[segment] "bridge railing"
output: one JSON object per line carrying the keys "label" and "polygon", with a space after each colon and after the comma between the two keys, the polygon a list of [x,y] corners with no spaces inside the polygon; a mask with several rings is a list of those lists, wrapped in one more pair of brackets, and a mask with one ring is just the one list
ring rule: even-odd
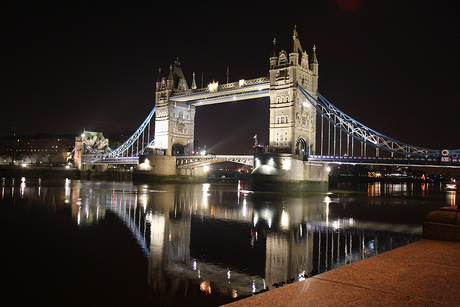
{"label": "bridge railing", "polygon": [[[265,84],[269,82],[269,78],[267,77],[263,77],[261,78],[246,80],[242,81],[242,83],[238,82],[228,83],[219,85],[217,91],[218,92],[222,90],[230,90],[242,88],[256,85]],[[175,93],[170,97],[179,97],[188,96],[196,94],[206,93],[210,92],[209,87],[204,87],[206,88],[194,89],[190,89],[186,91]]]}
{"label": "bridge railing", "polygon": [[[438,156],[442,155],[442,150],[435,150],[407,144],[396,140],[382,134],[364,125],[345,114],[328,101],[319,93],[317,93],[318,99],[314,97],[298,84],[298,88],[311,104],[315,107],[318,112],[337,128],[353,138],[364,144],[370,145],[378,150],[381,149],[393,153],[399,153],[407,156],[410,155],[416,155],[423,156],[427,155]],[[460,154],[460,150],[453,150],[451,151],[446,151],[452,154]]]}
{"label": "bridge railing", "polygon": [[194,165],[207,164],[222,162],[233,162],[253,166],[253,156],[245,155],[198,155],[194,156],[176,156],[176,165],[178,168],[190,166]]}
{"label": "bridge railing", "polygon": [[[129,149],[131,149],[131,156],[137,156],[144,152],[145,148],[150,145],[153,144],[154,140],[150,140],[150,123],[153,116],[155,112],[155,106],[144,121],[136,131],[127,141],[117,148],[109,153],[105,154],[106,157],[111,157],[122,156],[126,153],[127,157],[129,154]],[[145,145],[145,132],[147,132],[147,145]],[[139,144],[140,138],[142,136],[141,144]]]}
{"label": "bridge railing", "polygon": [[311,162],[326,162],[349,163],[356,163],[399,164],[427,165],[445,165],[460,166],[460,158],[443,157],[435,156],[430,156],[422,157],[424,156],[402,157],[387,157],[365,156],[351,156],[329,155],[307,155],[307,160]]}

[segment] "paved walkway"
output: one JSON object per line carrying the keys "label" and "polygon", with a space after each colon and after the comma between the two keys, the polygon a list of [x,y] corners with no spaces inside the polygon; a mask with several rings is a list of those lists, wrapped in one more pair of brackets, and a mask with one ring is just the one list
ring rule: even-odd
{"label": "paved walkway", "polygon": [[285,286],[229,304],[228,307],[253,306],[460,306],[460,242],[454,242],[422,239],[423,240],[331,271],[320,274],[308,279]]}

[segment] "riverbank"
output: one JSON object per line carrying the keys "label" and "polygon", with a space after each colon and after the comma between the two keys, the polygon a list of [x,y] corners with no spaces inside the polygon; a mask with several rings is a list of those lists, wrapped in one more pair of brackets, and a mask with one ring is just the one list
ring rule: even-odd
{"label": "riverbank", "polygon": [[144,175],[133,170],[115,169],[109,169],[105,171],[92,170],[82,171],[76,168],[55,167],[41,166],[0,166],[0,176],[12,178],[17,177],[29,177],[36,178],[40,177],[47,178],[64,178],[73,179],[92,180],[115,181],[127,181],[151,183],[194,183],[207,182],[207,177],[179,176],[166,176]]}
{"label": "riverbank", "polygon": [[233,307],[258,306],[373,306],[457,306],[460,301],[460,293],[458,286],[460,279],[460,263],[457,258],[460,253],[460,243],[424,239],[424,240],[348,265],[344,267],[320,274],[302,281],[298,282],[235,302],[226,306]]}
{"label": "riverbank", "polygon": [[[436,237],[443,240],[425,239],[343,267],[314,276],[303,281],[298,282],[238,301],[228,305],[232,307],[261,306],[339,306],[347,305],[364,306],[431,306],[435,305],[450,306],[456,306],[460,300],[460,292],[458,288],[460,280],[460,263],[457,258],[460,253],[460,238],[456,237],[456,241],[444,241],[447,237],[439,237],[439,227],[443,228],[443,233],[452,231],[452,224],[443,225],[453,214],[452,209],[447,213],[442,210],[435,211],[434,214],[429,214],[425,225],[435,223],[438,228],[425,227],[424,238]],[[459,213],[456,211],[454,220],[456,228],[460,227]]]}
{"label": "riverbank", "polygon": [[80,179],[80,172],[77,168],[54,167],[49,167],[45,166],[41,167],[35,166],[28,166],[24,167],[20,166],[0,166],[0,176],[7,177],[15,177],[19,176],[24,177],[34,177],[59,178]]}

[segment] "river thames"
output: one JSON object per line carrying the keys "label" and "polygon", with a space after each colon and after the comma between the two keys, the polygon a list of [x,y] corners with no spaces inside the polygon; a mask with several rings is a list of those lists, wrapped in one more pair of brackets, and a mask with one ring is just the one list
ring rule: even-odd
{"label": "river thames", "polygon": [[0,204],[1,212],[2,279],[8,283],[2,289],[2,301],[15,305],[32,304],[143,306],[217,306],[304,279],[310,276],[352,263],[419,240],[422,236],[422,225],[426,215],[438,208],[457,204],[457,193],[445,193],[439,183],[370,183],[353,185],[341,183],[330,187],[328,192],[290,193],[250,192],[247,182],[188,184],[140,184],[129,182],[114,182],[16,177],[2,179]]}

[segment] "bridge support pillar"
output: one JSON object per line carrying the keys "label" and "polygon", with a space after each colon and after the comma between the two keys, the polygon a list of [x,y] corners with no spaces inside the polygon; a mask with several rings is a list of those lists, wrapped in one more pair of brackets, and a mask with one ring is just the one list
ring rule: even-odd
{"label": "bridge support pillar", "polygon": [[327,190],[329,177],[327,164],[317,163],[311,163],[303,160],[303,156],[299,155],[272,153],[261,153],[254,156],[254,169],[251,175],[251,186],[253,190],[259,190],[282,191],[288,190],[305,191],[320,191]]}
{"label": "bridge support pillar", "polygon": [[174,156],[148,155],[139,155],[139,164],[136,171],[140,172],[146,175],[163,176],[176,176],[176,159]]}

